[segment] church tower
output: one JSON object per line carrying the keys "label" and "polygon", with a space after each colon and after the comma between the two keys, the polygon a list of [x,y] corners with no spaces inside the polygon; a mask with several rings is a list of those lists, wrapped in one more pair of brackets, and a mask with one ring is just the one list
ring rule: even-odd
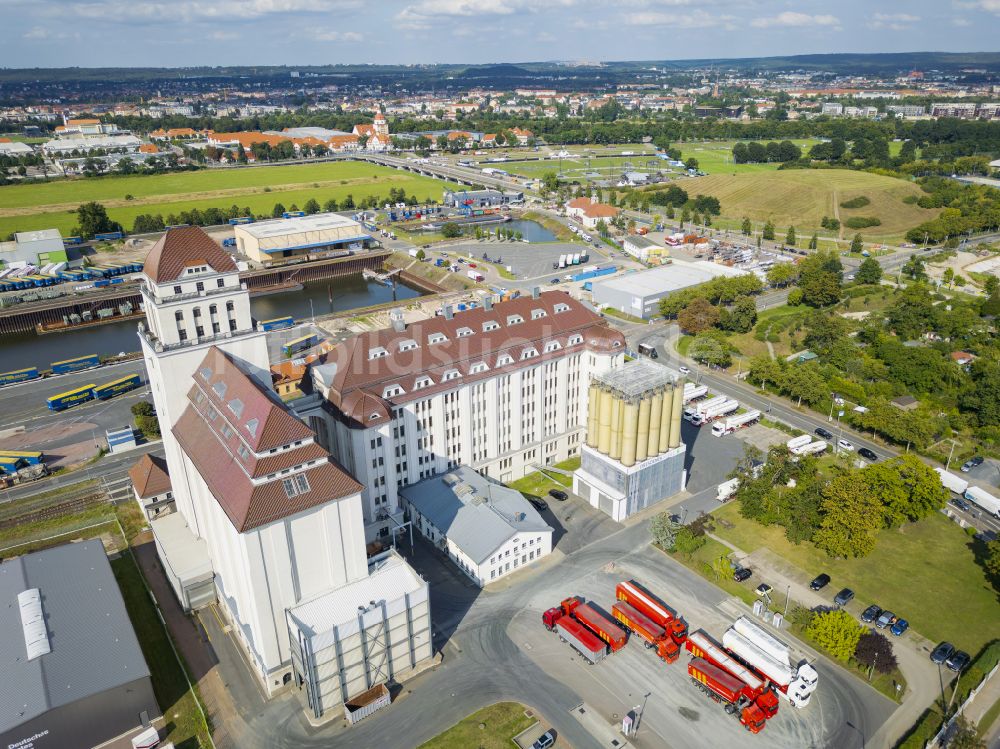
{"label": "church tower", "polygon": [[[231,256],[199,227],[181,227],[168,230],[150,251],[144,262],[142,292],[147,323],[140,324],[139,336],[169,467],[181,466],[181,455],[172,431],[188,403],[187,396],[193,385],[193,375],[211,345],[245,362],[254,377],[266,388],[271,388],[266,334],[254,328],[247,289],[240,282],[238,269]],[[196,522],[186,491],[175,491],[177,508],[194,527]]]}
{"label": "church tower", "polygon": [[389,129],[387,121],[384,115],[379,112],[374,116],[373,125],[375,133],[383,138],[388,139],[389,135]]}

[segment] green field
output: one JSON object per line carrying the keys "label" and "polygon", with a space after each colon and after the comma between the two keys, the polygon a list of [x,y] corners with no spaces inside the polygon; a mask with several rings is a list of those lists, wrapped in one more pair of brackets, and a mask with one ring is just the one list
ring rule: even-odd
{"label": "green field", "polygon": [[525,715],[525,707],[517,703],[503,702],[487,707],[465,718],[450,729],[421,745],[417,749],[507,749],[514,745],[512,739],[538,721]]}
{"label": "green field", "polygon": [[790,562],[800,571],[799,578],[804,584],[821,572],[831,574],[830,596],[843,587],[851,587],[857,595],[854,609],[874,602],[908,620],[915,631],[934,642],[946,640],[971,653],[976,653],[984,644],[1000,636],[1000,602],[982,567],[976,563],[971,539],[954,523],[938,512],[916,523],[880,533],[875,550],[867,557],[859,559],[832,559],[809,543],[791,544],[785,537],[783,528],[776,526],[765,527],[741,517],[735,502],[713,512],[716,522],[715,534],[748,553],[764,547]]}
{"label": "green field", "polygon": [[[925,209],[903,202],[903,197],[922,194],[917,185],[900,179],[845,169],[825,169],[821,170],[776,170],[746,174],[719,174],[684,180],[679,183],[690,195],[703,194],[716,196],[720,201],[724,218],[736,223],[745,216],[756,222],[773,221],[782,236],[788,225],[795,225],[800,238],[805,238],[818,227],[823,216],[840,217],[842,221],[851,216],[874,216],[881,220],[881,225],[860,231],[867,241],[896,240],[910,228],[937,215],[938,211]],[[870,204],[862,208],[850,210],[840,208],[838,204],[859,196],[869,197]],[[844,227],[841,236],[852,237],[857,231]]]}
{"label": "green field", "polygon": [[310,197],[322,202],[332,198],[341,201],[350,193],[358,201],[370,195],[387,196],[390,188],[401,188],[421,201],[430,198],[438,202],[446,183],[406,172],[358,162],[329,162],[318,164],[232,169],[217,169],[149,176],[128,176],[67,180],[0,187],[0,236],[16,231],[55,227],[67,234],[75,223],[75,209],[80,203],[95,200],[104,204],[112,218],[130,229],[136,215],[147,213],[169,214],[195,208],[228,207],[234,204],[268,214],[276,202],[303,205]]}
{"label": "green field", "polygon": [[[732,148],[737,141],[708,141],[678,144],[684,161],[694,156],[698,161],[698,169],[709,175],[722,174],[733,175],[777,171],[779,163],[734,164],[732,160]],[[804,154],[819,141],[814,139],[788,139],[799,146]],[[763,139],[759,142],[765,143],[773,139]]]}

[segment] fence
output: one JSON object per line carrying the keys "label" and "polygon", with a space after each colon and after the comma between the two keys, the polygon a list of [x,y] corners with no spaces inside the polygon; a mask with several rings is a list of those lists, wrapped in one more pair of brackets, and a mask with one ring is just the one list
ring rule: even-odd
{"label": "fence", "polygon": [[945,722],[938,734],[925,745],[925,749],[933,749],[933,747],[944,746],[943,741],[950,733],[953,726],[958,717],[962,715],[966,709],[1000,668],[999,662],[983,679],[976,687],[971,690],[967,699],[961,704],[952,717]]}

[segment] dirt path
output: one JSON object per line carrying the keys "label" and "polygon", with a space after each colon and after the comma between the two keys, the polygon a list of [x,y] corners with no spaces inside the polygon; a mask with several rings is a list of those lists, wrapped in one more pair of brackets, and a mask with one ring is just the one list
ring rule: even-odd
{"label": "dirt path", "polygon": [[840,221],[839,202],[839,194],[835,189],[833,192],[833,211],[834,217],[838,222],[838,240],[843,239],[843,226]]}

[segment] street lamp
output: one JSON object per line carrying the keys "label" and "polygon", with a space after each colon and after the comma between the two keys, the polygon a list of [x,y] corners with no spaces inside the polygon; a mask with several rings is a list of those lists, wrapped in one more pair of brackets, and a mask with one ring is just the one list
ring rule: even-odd
{"label": "street lamp", "polygon": [[952,439],[949,439],[952,445],[946,465],[946,472],[950,466],[950,462],[953,456],[954,451],[956,444],[956,440]]}
{"label": "street lamp", "polygon": [[861,739],[861,743],[862,749],[865,749],[865,737],[864,732],[852,723],[850,721],[846,721],[847,726],[855,731],[860,735]]}

